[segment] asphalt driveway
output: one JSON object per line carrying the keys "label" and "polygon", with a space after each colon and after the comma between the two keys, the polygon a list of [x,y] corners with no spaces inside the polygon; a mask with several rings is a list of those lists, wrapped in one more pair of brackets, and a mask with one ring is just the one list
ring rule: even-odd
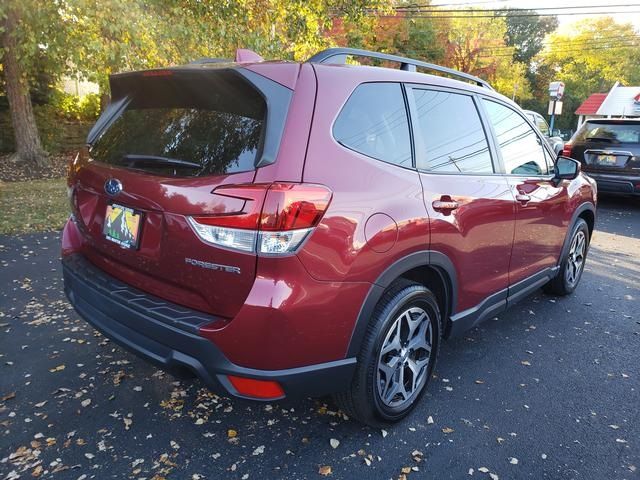
{"label": "asphalt driveway", "polygon": [[444,343],[434,379],[421,404],[406,421],[386,431],[367,428],[343,417],[329,399],[308,399],[297,403],[260,405],[221,397],[207,391],[195,380],[177,379],[161,372],[99,335],[72,311],[62,291],[58,234],[36,234],[18,237],[0,237],[0,478],[121,479],[210,479],[323,478],[389,478],[596,479],[640,479],[640,200],[619,199],[601,201],[598,223],[582,283],[573,296],[559,299],[538,293],[462,338]]}

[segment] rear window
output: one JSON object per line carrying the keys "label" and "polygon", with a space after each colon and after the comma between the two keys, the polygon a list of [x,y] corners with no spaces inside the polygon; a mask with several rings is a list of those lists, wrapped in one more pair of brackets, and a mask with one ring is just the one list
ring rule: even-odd
{"label": "rear window", "polygon": [[581,142],[588,141],[599,141],[613,143],[640,143],[640,123],[631,124],[627,123],[613,123],[609,124],[592,122],[586,122],[576,135],[576,140]]}
{"label": "rear window", "polygon": [[91,157],[100,162],[164,175],[185,176],[198,176],[233,173],[254,169],[262,142],[266,111],[266,103],[260,94],[243,78],[232,71],[200,72],[177,72],[167,71],[150,75],[146,73],[116,78],[112,89],[124,96],[126,106],[90,146]]}

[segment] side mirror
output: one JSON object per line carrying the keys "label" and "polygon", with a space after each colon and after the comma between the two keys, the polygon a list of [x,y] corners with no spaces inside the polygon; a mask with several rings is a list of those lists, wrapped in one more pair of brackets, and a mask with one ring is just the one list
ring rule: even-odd
{"label": "side mirror", "polygon": [[555,178],[557,181],[564,180],[572,180],[576,178],[580,174],[581,170],[581,166],[580,162],[572,158],[565,157],[563,156],[559,156],[556,161],[555,168]]}

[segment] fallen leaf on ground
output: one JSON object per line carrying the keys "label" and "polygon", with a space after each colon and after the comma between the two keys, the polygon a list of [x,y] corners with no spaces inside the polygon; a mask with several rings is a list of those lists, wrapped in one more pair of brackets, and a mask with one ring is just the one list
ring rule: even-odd
{"label": "fallen leaf on ground", "polygon": [[326,466],[321,466],[318,471],[319,474],[323,476],[328,476],[332,474],[332,470],[331,466],[325,465]]}

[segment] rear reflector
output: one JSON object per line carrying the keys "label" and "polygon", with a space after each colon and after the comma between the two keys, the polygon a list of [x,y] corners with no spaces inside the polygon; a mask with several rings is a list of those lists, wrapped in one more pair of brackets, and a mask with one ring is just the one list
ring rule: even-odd
{"label": "rear reflector", "polygon": [[333,193],[325,186],[310,184],[274,183],[224,186],[214,190],[214,194],[245,200],[245,205],[241,212],[230,214],[188,217],[188,221],[195,232],[205,243],[246,252],[256,252],[268,255],[275,255],[292,253],[297,249],[320,221],[330,202]]}
{"label": "rear reflector", "polygon": [[228,375],[227,378],[240,395],[254,398],[265,399],[276,399],[284,397],[284,391],[278,382],[253,379]]}

